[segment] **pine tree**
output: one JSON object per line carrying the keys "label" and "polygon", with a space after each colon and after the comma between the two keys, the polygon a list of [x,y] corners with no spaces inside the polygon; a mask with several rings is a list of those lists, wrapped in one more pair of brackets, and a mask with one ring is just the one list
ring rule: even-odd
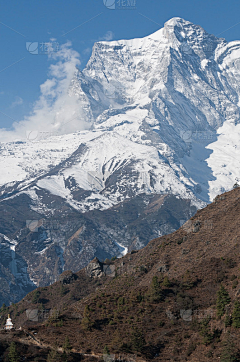
{"label": "pine tree", "polygon": [[163,294],[162,289],[158,280],[158,277],[156,276],[155,275],[152,279],[151,285],[150,285],[148,293],[150,301],[153,302],[158,302],[163,300],[164,298]]}
{"label": "pine tree", "polygon": [[37,304],[39,300],[40,294],[41,294],[39,290],[35,290],[33,293],[32,299],[32,303],[35,304]]}
{"label": "pine tree", "polygon": [[92,321],[91,323],[90,314],[90,310],[88,304],[85,308],[84,312],[84,316],[81,323],[83,329],[87,330],[91,330],[91,329],[93,325]]}
{"label": "pine tree", "polygon": [[9,350],[8,357],[10,362],[18,362],[19,360],[19,358],[16,350],[16,346],[14,342],[11,342]]}
{"label": "pine tree", "polygon": [[141,333],[138,329],[134,329],[132,335],[132,337],[131,342],[133,351],[141,352],[143,349],[146,343],[142,331]]}
{"label": "pine tree", "polygon": [[194,284],[193,277],[189,270],[186,270],[186,271],[182,277],[182,286],[183,288],[188,290],[189,289],[193,288]]}
{"label": "pine tree", "polygon": [[107,355],[105,354],[109,355],[110,353],[109,348],[105,345],[104,349],[103,350],[103,355]]}
{"label": "pine tree", "polygon": [[116,329],[113,336],[110,347],[111,347],[111,349],[119,350],[123,343],[123,339],[119,331],[119,329]]}
{"label": "pine tree", "polygon": [[228,313],[225,318],[225,327],[230,327],[232,324],[232,318]]}
{"label": "pine tree", "polygon": [[65,341],[63,346],[64,352],[68,353],[66,354],[70,353],[70,352],[72,348],[71,344],[70,343],[68,335],[65,339]]}
{"label": "pine tree", "polygon": [[4,302],[1,308],[0,307],[0,312],[4,312],[6,309],[6,305]]}
{"label": "pine tree", "polygon": [[171,283],[168,277],[166,276],[165,275],[162,285],[166,287],[171,287]]}
{"label": "pine tree", "polygon": [[237,356],[237,352],[236,347],[233,341],[233,339],[230,333],[231,332],[227,332],[226,337],[222,343],[222,349],[221,353],[220,362],[235,362],[239,361],[238,357]]}
{"label": "pine tree", "polygon": [[61,358],[59,354],[56,350],[52,349],[49,353],[47,358],[47,362],[60,362],[61,360]]}
{"label": "pine tree", "polygon": [[214,338],[214,334],[212,334],[210,328],[209,324],[211,319],[210,315],[209,317],[203,319],[200,324],[199,327],[199,332],[203,337],[203,341],[205,345],[206,345],[210,344],[213,340]]}
{"label": "pine tree", "polygon": [[217,293],[217,304],[216,302],[217,310],[217,315],[220,317],[224,315],[225,313],[225,306],[231,302],[231,298],[230,298],[228,293],[226,289],[225,289],[222,284],[218,292]]}
{"label": "pine tree", "polygon": [[234,305],[234,308],[232,316],[232,323],[233,327],[238,328],[240,328],[240,302],[238,301],[236,301]]}
{"label": "pine tree", "polygon": [[49,318],[50,321],[54,322],[59,321],[59,309],[58,311],[55,307],[52,311],[51,309],[51,314]]}

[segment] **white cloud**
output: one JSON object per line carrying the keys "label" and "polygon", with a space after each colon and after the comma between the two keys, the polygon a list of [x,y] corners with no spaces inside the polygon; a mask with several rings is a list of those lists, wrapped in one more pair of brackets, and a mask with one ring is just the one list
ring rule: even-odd
{"label": "white cloud", "polygon": [[44,131],[50,134],[65,134],[89,128],[89,124],[85,120],[87,118],[80,104],[77,96],[68,93],[70,83],[76,71],[76,67],[80,65],[79,54],[71,48],[71,43],[69,42],[60,47],[57,53],[52,52],[49,56],[52,62],[49,68],[49,77],[40,87],[41,95],[34,105],[31,114],[27,116],[21,121],[13,124],[14,131],[8,131],[4,129],[0,129],[0,141],[4,142],[20,140],[26,140],[27,133],[36,131],[40,132]]}
{"label": "white cloud", "polygon": [[107,31],[105,35],[98,40],[109,41],[113,40],[114,36],[114,33],[111,31]]}
{"label": "white cloud", "polygon": [[10,108],[14,108],[18,106],[23,104],[23,99],[21,97],[17,96],[16,98],[15,96],[15,99],[12,103],[10,107]]}

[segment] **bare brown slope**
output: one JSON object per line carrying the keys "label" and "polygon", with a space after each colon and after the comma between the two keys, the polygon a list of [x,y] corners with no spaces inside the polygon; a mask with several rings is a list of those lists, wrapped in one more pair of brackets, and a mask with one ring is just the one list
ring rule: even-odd
{"label": "bare brown slope", "polygon": [[[226,315],[232,315],[235,301],[239,299],[240,291],[239,279],[240,275],[240,230],[239,226],[240,208],[240,187],[218,197],[215,201],[204,209],[197,212],[195,216],[174,233],[151,241],[145,248],[137,252],[133,252],[111,263],[111,269],[95,260],[87,267],[75,275],[65,272],[60,281],[49,287],[38,289],[39,295],[33,292],[26,296],[23,301],[9,308],[16,327],[22,325],[26,330],[33,323],[40,343],[62,346],[67,334],[74,353],[93,353],[101,355],[105,346],[118,357],[120,354],[129,360],[134,354],[137,359],[164,361],[219,361],[219,357],[225,353],[222,344],[227,339],[233,339],[235,345],[229,353],[237,355],[240,334],[239,329],[226,322]],[[216,299],[221,283],[228,292],[231,300],[224,308],[223,316],[218,317]],[[27,321],[25,309],[33,309],[46,310],[37,315],[42,318],[38,323]],[[60,312],[49,317],[49,310],[54,308]],[[2,320],[2,325],[8,311],[4,310]]]}

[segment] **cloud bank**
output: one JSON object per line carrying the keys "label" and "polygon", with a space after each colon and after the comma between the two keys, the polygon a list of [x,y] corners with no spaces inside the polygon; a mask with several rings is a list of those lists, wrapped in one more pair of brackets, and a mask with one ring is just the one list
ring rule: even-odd
{"label": "cloud bank", "polygon": [[0,129],[0,142],[23,141],[37,139],[39,134],[52,135],[56,135],[69,133],[89,128],[89,123],[85,122],[86,118],[79,101],[78,97],[68,92],[71,81],[76,71],[76,67],[80,65],[79,53],[72,49],[70,41],[61,46],[58,52],[52,52],[48,54],[52,62],[49,68],[49,74],[48,78],[40,87],[41,94],[39,98],[35,103],[32,111],[30,115],[24,117],[22,121],[13,123],[13,131],[8,131],[5,129]]}

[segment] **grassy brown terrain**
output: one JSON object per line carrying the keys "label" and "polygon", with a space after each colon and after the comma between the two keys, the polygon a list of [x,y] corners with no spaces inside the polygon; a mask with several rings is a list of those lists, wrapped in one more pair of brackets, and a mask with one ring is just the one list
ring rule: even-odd
{"label": "grassy brown terrain", "polygon": [[75,274],[64,272],[59,281],[48,287],[39,288],[29,294],[19,303],[8,308],[2,306],[0,324],[2,329],[9,312],[17,330],[21,326],[21,331],[6,332],[2,331],[0,335],[1,353],[6,362],[10,342],[15,341],[17,352],[28,361],[79,361],[83,359],[101,360],[103,355],[112,354],[120,361],[219,361],[224,362],[239,361],[240,341],[240,267],[240,187],[217,197],[213,203],[201,210],[178,230],[171,234],[153,240],[144,248],[137,252],[133,251],[122,258],[110,261],[106,260],[104,264],[99,263],[99,268],[111,267],[112,274],[100,273],[97,278],[90,274],[88,267]]}

